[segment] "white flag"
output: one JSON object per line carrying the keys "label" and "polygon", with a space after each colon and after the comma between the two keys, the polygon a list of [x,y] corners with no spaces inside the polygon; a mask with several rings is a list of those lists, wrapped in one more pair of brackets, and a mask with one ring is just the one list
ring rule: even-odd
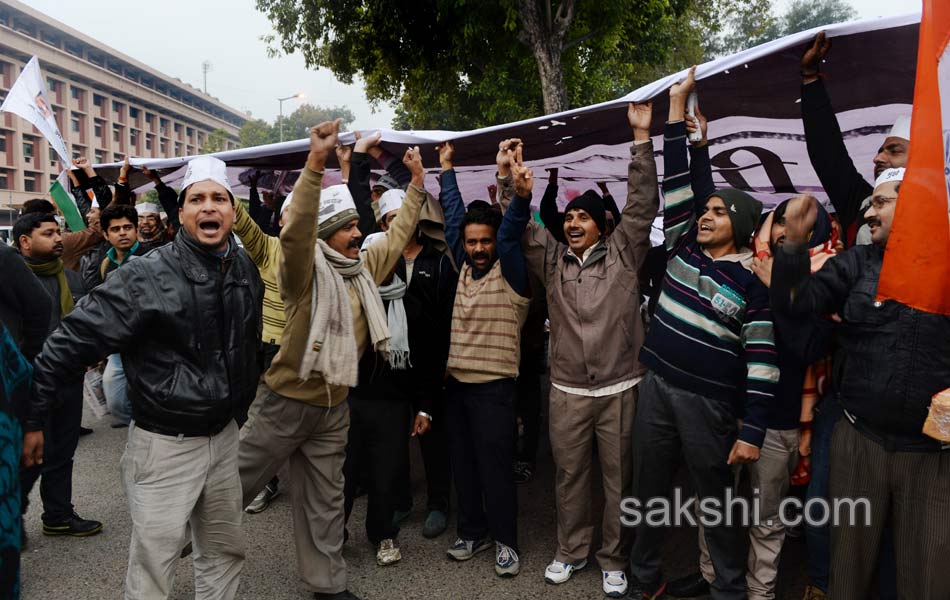
{"label": "white flag", "polygon": [[0,108],[0,112],[11,112],[30,122],[44,135],[65,165],[70,165],[70,155],[67,149],[66,144],[60,132],[49,100],[45,83],[41,73],[37,57],[33,56],[23,69]]}

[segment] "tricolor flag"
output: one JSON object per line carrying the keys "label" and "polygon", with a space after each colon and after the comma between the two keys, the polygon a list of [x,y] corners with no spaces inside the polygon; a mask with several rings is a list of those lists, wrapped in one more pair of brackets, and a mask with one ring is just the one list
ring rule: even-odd
{"label": "tricolor flag", "polygon": [[910,144],[907,169],[901,188],[879,283],[878,295],[880,299],[892,299],[924,311],[950,315],[950,46],[950,3],[945,0],[923,0]]}

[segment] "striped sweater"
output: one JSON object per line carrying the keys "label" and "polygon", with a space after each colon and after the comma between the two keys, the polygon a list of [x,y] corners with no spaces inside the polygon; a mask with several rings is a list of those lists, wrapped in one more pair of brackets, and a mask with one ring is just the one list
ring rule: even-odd
{"label": "striped sweater", "polygon": [[739,440],[761,447],[779,376],[768,290],[736,256],[713,260],[697,243],[697,204],[706,200],[695,198],[691,189],[684,121],[666,124],[664,144],[664,223],[668,261],[658,305],[640,358],[643,363],[671,383],[694,393],[728,402],[736,415],[744,420]]}

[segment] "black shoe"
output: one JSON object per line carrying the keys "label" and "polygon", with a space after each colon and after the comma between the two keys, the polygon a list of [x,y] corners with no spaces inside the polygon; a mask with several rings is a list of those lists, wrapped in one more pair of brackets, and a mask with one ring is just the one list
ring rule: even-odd
{"label": "black shoe", "polygon": [[360,598],[347,590],[342,591],[344,592],[332,593],[333,594],[327,593],[314,592],[313,596],[315,600],[360,600]]}
{"label": "black shoe", "polygon": [[710,594],[710,585],[699,571],[671,581],[667,586],[666,593],[672,597],[681,598],[693,598]]}
{"label": "black shoe", "polygon": [[93,433],[93,429],[81,426],[80,429],[80,436],[85,436]]}
{"label": "black shoe", "polygon": [[74,513],[62,522],[50,524],[44,522],[42,531],[45,536],[63,536],[84,537],[98,534],[102,531],[103,523],[96,521],[83,519]]}
{"label": "black shoe", "polygon": [[514,462],[513,471],[515,483],[519,485],[525,484],[531,480],[533,476],[534,466],[530,463],[522,461]]}
{"label": "black shoe", "polygon": [[656,600],[664,596],[667,585],[665,581],[661,581],[650,583],[643,583],[639,581],[632,575],[629,579],[628,596],[631,600]]}
{"label": "black shoe", "polygon": [[184,559],[189,556],[193,553],[193,545],[190,540],[183,548],[180,553],[180,558]]}

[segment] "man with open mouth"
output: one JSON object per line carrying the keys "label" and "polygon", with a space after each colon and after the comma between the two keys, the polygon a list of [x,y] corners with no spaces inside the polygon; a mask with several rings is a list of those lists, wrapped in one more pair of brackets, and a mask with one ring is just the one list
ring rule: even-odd
{"label": "man with open mouth", "polygon": [[368,347],[388,359],[391,338],[386,314],[378,287],[392,270],[416,227],[425,193],[424,172],[418,148],[408,149],[403,160],[413,176],[397,219],[392,224],[385,243],[375,244],[360,256],[359,215],[346,184],[321,189],[324,165],[337,143],[339,121],[326,122],[312,128],[307,163],[295,185],[280,239],[279,285],[287,318],[278,352],[265,376],[266,388],[256,397],[254,415],[244,426],[240,448],[240,463],[245,505],[249,504],[289,458],[291,478],[301,491],[293,495],[294,535],[300,576],[317,599],[355,599],[347,589],[346,564],[342,555],[344,528],[344,483],[343,468],[350,416],[347,400],[349,389],[357,384],[359,358]]}
{"label": "man with open mouth", "polygon": [[166,598],[172,593],[178,560],[190,526],[195,574],[195,598],[230,599],[236,596],[246,551],[241,523],[241,483],[238,470],[238,428],[236,422],[247,409],[257,386],[263,288],[255,266],[231,238],[235,206],[223,161],[204,155],[189,162],[178,199],[182,228],[172,242],[123,265],[79,302],[47,341],[35,364],[34,388],[40,412],[55,399],[60,380],[110,354],[121,352],[132,413],[126,448],[119,467],[132,518],[132,535],[125,589],[125,598]]}

